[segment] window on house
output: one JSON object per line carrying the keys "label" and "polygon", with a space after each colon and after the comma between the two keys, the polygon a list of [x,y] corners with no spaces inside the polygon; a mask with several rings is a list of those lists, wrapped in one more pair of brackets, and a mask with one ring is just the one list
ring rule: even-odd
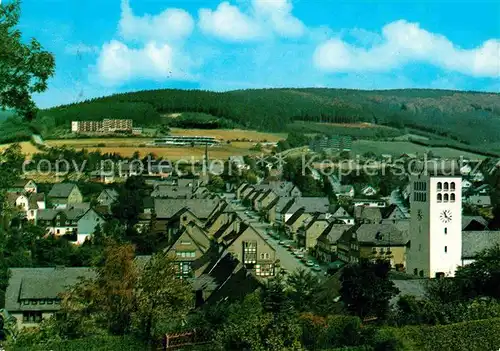
{"label": "window on house", "polygon": [[444,231],[444,233],[447,234],[447,228],[445,226]]}
{"label": "window on house", "polygon": [[418,275],[418,270],[416,267],[413,272],[415,274],[413,275]]}
{"label": "window on house", "polygon": [[189,241],[181,241],[180,244],[183,245],[191,245],[191,242]]}
{"label": "window on house", "polygon": [[442,202],[442,194],[437,194],[437,202]]}
{"label": "window on house", "polygon": [[26,323],[37,323],[41,322],[42,318],[42,312],[34,311],[30,311],[28,312],[23,312],[23,322]]}
{"label": "window on house", "polygon": [[455,189],[455,184],[456,183],[452,182],[450,184],[450,190],[454,191]]}
{"label": "window on house", "polygon": [[444,252],[447,253],[447,246],[444,247]]}
{"label": "window on house", "polygon": [[449,195],[448,194],[444,194],[443,201],[444,202],[448,202],[449,200]]}
{"label": "window on house", "polygon": [[446,192],[449,188],[449,186],[448,182],[445,182],[443,186],[443,187]]}
{"label": "window on house", "polygon": [[450,195],[450,202],[455,202],[455,195],[456,194],[452,193]]}
{"label": "window on house", "polygon": [[56,224],[56,226],[61,226],[61,222],[59,221],[57,221]]}
{"label": "window on house", "polygon": [[442,184],[443,183],[439,182],[437,184],[437,190],[440,191],[442,190]]}

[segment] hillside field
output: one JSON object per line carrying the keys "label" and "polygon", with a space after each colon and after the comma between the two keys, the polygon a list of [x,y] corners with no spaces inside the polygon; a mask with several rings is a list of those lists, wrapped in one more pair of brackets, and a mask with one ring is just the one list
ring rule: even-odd
{"label": "hillside field", "polygon": [[385,154],[396,156],[398,156],[404,153],[411,154],[417,154],[421,155],[431,150],[434,155],[446,158],[459,158],[461,157],[475,159],[484,159],[485,156],[450,148],[440,147],[427,147],[409,142],[405,141],[383,141],[361,140],[353,141],[352,152],[356,155],[362,155],[368,152],[372,152],[378,155]]}
{"label": "hillside field", "polygon": [[[205,151],[205,147],[157,147],[146,145],[154,140],[151,138],[112,138],[110,139],[90,138],[88,139],[72,139],[50,140],[46,141],[47,145],[55,147],[67,146],[77,149],[86,149],[90,151],[94,151],[99,150],[103,153],[118,153],[123,156],[127,157],[132,156],[137,151],[143,156],[152,153],[160,157],[167,158],[173,160],[187,158],[202,159]],[[261,132],[246,130],[222,130],[172,129],[170,134],[174,135],[197,136],[211,136],[223,141],[231,141],[229,145],[224,143],[219,146],[209,148],[209,157],[214,158],[226,159],[230,156],[245,155],[259,153],[249,149],[257,142],[275,142],[280,140],[286,138],[286,134],[265,133]],[[240,140],[247,139],[252,141],[232,141],[237,139]]]}
{"label": "hillside field", "polygon": [[[36,153],[41,152],[30,142],[22,142],[18,144],[20,144],[23,154],[25,154],[28,158],[32,155]],[[9,147],[12,144],[1,144],[0,147],[0,152],[1,152]]]}

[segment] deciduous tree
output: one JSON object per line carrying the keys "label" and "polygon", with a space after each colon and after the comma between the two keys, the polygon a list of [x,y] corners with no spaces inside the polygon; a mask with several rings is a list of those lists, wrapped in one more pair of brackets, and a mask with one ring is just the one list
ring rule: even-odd
{"label": "deciduous tree", "polygon": [[55,60],[53,55],[49,52],[44,50],[41,45],[36,39],[32,38],[28,44],[22,42],[22,34],[17,28],[20,16],[20,6],[21,2],[18,0],[14,0],[0,5],[0,107],[5,108],[11,108],[15,110],[25,118],[29,120],[34,119],[36,112],[36,107],[31,96],[34,93],[40,93],[47,89],[47,81],[55,73]]}

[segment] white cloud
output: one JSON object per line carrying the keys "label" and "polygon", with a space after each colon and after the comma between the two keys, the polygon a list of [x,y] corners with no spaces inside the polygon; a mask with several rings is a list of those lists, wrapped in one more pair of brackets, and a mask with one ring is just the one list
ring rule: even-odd
{"label": "white cloud", "polygon": [[199,25],[201,30],[206,34],[218,37],[227,40],[233,41],[254,39],[262,36],[263,32],[259,24],[252,18],[242,13],[237,7],[232,5],[227,2],[221,2],[215,11],[208,9],[199,9]]}
{"label": "white cloud", "polygon": [[330,39],[317,47],[313,57],[315,65],[322,70],[332,72],[342,72],[387,71],[411,62],[422,62],[429,63],[442,68],[474,76],[491,77],[500,77],[500,39],[492,39],[485,42],[480,46],[473,49],[462,49],[456,46],[444,36],[432,33],[420,28],[419,23],[412,23],[402,20],[387,24],[382,30],[382,43],[372,45],[369,49],[349,44],[339,38]]}
{"label": "white cloud", "polygon": [[99,52],[99,48],[98,46],[94,46],[88,45],[81,43],[77,44],[71,44],[66,46],[65,51],[68,54],[72,55],[91,54],[97,53]]}
{"label": "white cloud", "polygon": [[175,79],[190,79],[190,75],[186,73],[179,67],[190,64],[184,59],[182,63],[179,62],[182,58],[177,55],[172,47],[167,44],[159,44],[153,41],[147,43],[144,47],[137,49],[129,47],[121,41],[113,40],[103,45],[100,56],[97,63],[97,72],[102,82],[106,85],[118,85],[128,81],[134,78],[144,78],[153,80],[162,81],[170,78]]}
{"label": "white cloud", "polygon": [[190,14],[181,9],[171,8],[167,9],[156,15],[145,14],[141,17],[135,16],[131,8],[128,0],[122,0],[121,7],[122,12],[119,24],[119,31],[124,40],[136,40],[146,42],[150,40],[155,40],[159,42],[168,42],[178,40],[182,40],[186,38],[192,33],[194,26],[194,21]]}
{"label": "white cloud", "polygon": [[183,53],[182,47],[185,40],[192,32],[194,27],[194,20],[185,10],[169,8],[156,15],[146,14],[142,16],[134,15],[128,0],[122,0],[121,8],[122,12],[117,28],[122,40],[114,39],[104,44],[101,49],[94,70],[91,75],[97,74],[98,79],[104,86],[117,86],[135,79],[146,79],[158,81],[164,81],[168,79],[181,80],[188,80],[193,78],[187,71],[195,64],[192,59]]}
{"label": "white cloud", "polygon": [[302,35],[305,31],[305,26],[300,20],[292,15],[293,6],[290,0],[253,0],[253,7],[256,13],[257,18],[262,18],[270,23],[275,32],[283,36],[297,37]]}
{"label": "white cloud", "polygon": [[292,15],[292,11],[293,7],[290,0],[252,0],[251,7],[249,14],[245,14],[237,7],[232,5],[227,1],[220,3],[216,10],[204,9],[199,9],[199,28],[206,34],[230,41],[241,41],[254,40],[274,33],[283,37],[298,37],[304,34],[306,27],[301,21]]}

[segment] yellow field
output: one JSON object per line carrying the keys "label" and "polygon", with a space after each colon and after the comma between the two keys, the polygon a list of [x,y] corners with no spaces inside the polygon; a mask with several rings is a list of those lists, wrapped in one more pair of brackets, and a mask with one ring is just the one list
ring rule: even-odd
{"label": "yellow field", "polygon": [[[201,159],[205,151],[205,147],[156,147],[146,145],[153,141],[153,138],[90,138],[86,139],[70,139],[50,140],[44,141],[48,146],[55,147],[60,147],[64,146],[74,148],[79,150],[84,149],[91,151],[99,150],[103,153],[117,153],[125,157],[130,156],[137,151],[143,156],[152,153],[159,157],[169,158],[173,160],[185,158],[190,159]],[[257,152],[249,150],[258,142],[276,142],[285,138],[287,134],[278,134],[236,129],[232,130],[212,130],[190,129],[180,129],[174,128],[171,132],[172,135],[198,136],[209,136],[214,137],[223,142],[220,146],[209,148],[209,157],[214,158],[226,158],[229,156],[233,156],[254,154]],[[40,152],[35,146],[28,142],[20,143],[23,152],[28,158],[35,153]],[[229,145],[224,142],[236,139],[246,139],[251,141],[232,141]],[[9,146],[9,144],[0,145],[0,152]]]}
{"label": "yellow field", "polygon": [[[151,153],[158,157],[169,158],[167,159],[174,160],[185,159],[189,160],[193,159],[197,160],[201,160],[205,152],[205,147],[180,147],[176,148],[168,147],[103,147],[99,148],[88,148],[89,151],[101,151],[101,153],[117,153],[125,157],[131,157],[137,150],[140,154],[141,158]],[[252,154],[253,152],[245,148],[239,148],[232,146],[223,146],[219,147],[208,148],[209,158],[227,159],[229,156],[246,155]]]}
{"label": "yellow field", "polygon": [[86,139],[72,139],[50,140],[44,141],[47,145],[55,147],[60,147],[65,146],[79,148],[86,148],[97,147],[98,144],[104,144],[108,147],[132,147],[130,146],[138,147],[142,144],[146,144],[152,142],[153,138],[111,138],[107,139],[99,138],[90,138]]}
{"label": "yellow field", "polygon": [[215,129],[211,130],[199,129],[183,129],[171,128],[171,135],[199,136],[209,136],[214,137],[221,140],[228,140],[241,139],[245,138],[257,142],[261,142],[265,141],[272,142],[276,142],[280,140],[286,139],[286,134],[282,133],[267,133],[255,131],[248,130],[232,129]]}
{"label": "yellow field", "polygon": [[[23,153],[28,157],[29,157],[35,153],[41,152],[34,146],[34,145],[29,142],[21,142],[20,145]],[[1,152],[9,147],[12,144],[4,144],[0,145],[0,152]]]}

